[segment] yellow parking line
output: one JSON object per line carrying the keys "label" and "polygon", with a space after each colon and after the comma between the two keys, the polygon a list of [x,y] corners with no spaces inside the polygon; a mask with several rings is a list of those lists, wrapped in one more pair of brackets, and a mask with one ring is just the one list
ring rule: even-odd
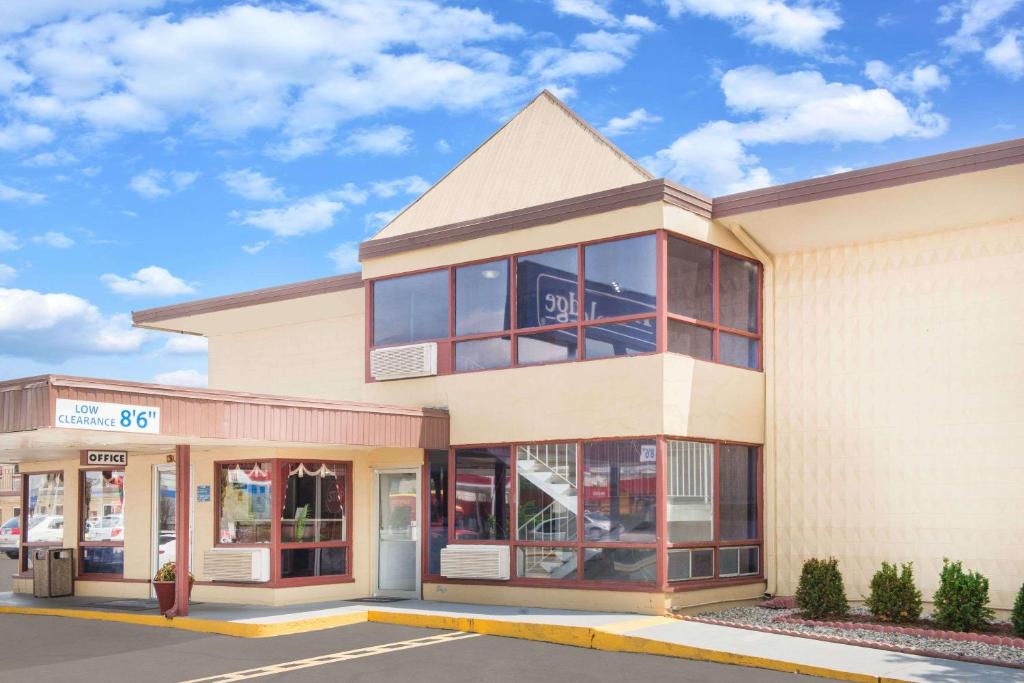
{"label": "yellow parking line", "polygon": [[293,671],[399,651],[451,642],[480,636],[476,633],[452,632],[422,638],[370,646],[347,651],[322,655],[304,659],[269,665],[262,667],[227,673],[181,682],[184,683],[228,683],[281,674]]}

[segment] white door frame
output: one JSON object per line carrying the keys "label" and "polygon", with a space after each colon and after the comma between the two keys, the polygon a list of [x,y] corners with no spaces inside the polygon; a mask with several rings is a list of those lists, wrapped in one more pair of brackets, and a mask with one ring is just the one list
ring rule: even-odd
{"label": "white door frame", "polygon": [[[423,524],[422,513],[422,467],[407,467],[373,469],[372,522],[372,544],[373,548],[372,565],[372,592],[373,596],[408,598],[417,599],[421,597],[422,585],[422,549],[423,537],[422,528]],[[380,538],[380,474],[414,474],[416,481],[416,513],[417,523],[413,528],[416,546],[415,577],[415,589],[411,591],[381,590],[379,586]]]}
{"label": "white door frame", "polygon": [[[151,476],[151,537],[150,544],[151,568],[150,575],[153,576],[159,568],[159,546],[158,542],[159,536],[159,472],[176,472],[177,463],[161,463],[153,466]],[[189,544],[189,566],[191,570],[194,555],[193,548],[195,507],[192,503],[192,488],[194,481],[194,466],[190,466],[189,489],[187,493],[190,499],[189,512],[190,521],[189,526],[190,535]],[[151,584],[150,591],[150,597],[155,597],[155,592]],[[176,489],[176,497],[181,494]]]}

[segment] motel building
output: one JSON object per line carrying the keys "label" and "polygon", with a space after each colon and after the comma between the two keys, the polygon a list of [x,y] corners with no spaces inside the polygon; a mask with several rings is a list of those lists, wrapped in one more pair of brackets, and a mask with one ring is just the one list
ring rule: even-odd
{"label": "motel building", "polygon": [[[549,94],[544,92],[361,247],[360,272],[135,312],[137,327],[209,339],[209,389],[49,375],[0,382],[0,461],[17,464],[21,475],[22,552],[14,590],[31,593],[34,550],[51,546],[74,549],[76,595],[147,599],[155,570],[170,558],[195,574],[194,601],[285,605],[376,596],[661,614],[670,609],[793,594],[804,559],[839,557],[851,599],[861,599],[881,561],[912,561],[926,598],[935,590],[943,556],[988,575],[994,608],[1008,609],[1024,572],[1024,139],[715,198],[651,175]],[[176,614],[187,614],[187,587],[180,571]]]}

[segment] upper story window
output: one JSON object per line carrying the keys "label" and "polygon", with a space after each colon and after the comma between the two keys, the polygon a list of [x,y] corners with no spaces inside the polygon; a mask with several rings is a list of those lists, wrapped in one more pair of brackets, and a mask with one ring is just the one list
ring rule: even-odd
{"label": "upper story window", "polygon": [[681,238],[668,237],[667,260],[667,350],[707,360],[754,369],[760,368],[761,360],[760,336],[761,314],[760,308],[761,266],[754,261],[726,253],[720,249]]}
{"label": "upper story window", "polygon": [[[375,347],[436,340],[440,373],[481,370],[670,351],[719,362],[756,369],[760,368],[760,264],[705,244],[669,236],[664,230],[644,234],[569,246],[373,281],[372,285],[372,340]],[[667,291],[665,306],[658,307],[658,291]]]}
{"label": "upper story window", "polygon": [[449,299],[448,270],[438,270],[382,280],[374,283],[374,305],[373,309],[374,329],[374,345],[389,345],[444,338],[448,337]]}

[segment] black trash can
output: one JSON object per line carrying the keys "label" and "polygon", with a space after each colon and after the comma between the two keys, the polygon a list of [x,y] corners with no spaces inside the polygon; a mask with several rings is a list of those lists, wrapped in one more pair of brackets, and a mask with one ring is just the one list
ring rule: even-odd
{"label": "black trash can", "polygon": [[32,550],[33,574],[33,596],[38,597],[56,597],[69,596],[73,594],[73,582],[74,572],[73,549],[67,548],[45,548]]}

